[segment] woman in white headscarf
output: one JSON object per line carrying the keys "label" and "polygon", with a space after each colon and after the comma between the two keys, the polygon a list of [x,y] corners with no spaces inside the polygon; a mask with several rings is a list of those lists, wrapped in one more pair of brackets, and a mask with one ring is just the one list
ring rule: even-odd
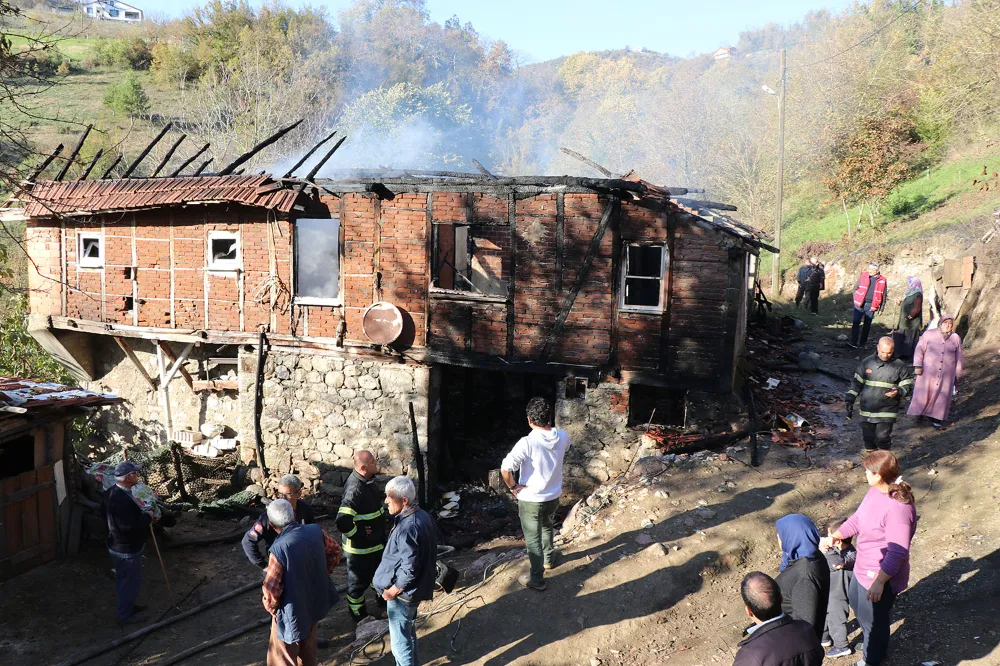
{"label": "woman in white headscarf", "polygon": [[923,293],[922,284],[919,278],[911,276],[907,278],[907,287],[901,305],[897,329],[902,336],[901,345],[897,345],[896,353],[899,358],[911,358],[914,352],[916,344],[923,326],[922,310],[923,306]]}
{"label": "woman in white headscarf", "polygon": [[911,416],[930,418],[934,427],[939,428],[948,417],[956,380],[963,375],[964,369],[961,338],[954,330],[954,318],[948,314],[941,314],[937,329],[930,329],[921,336],[915,350],[913,359],[915,379],[914,393],[907,413]]}

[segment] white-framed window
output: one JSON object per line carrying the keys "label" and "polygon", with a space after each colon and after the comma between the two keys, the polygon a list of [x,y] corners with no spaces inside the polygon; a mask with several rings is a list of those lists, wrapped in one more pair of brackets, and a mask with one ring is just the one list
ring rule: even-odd
{"label": "white-framed window", "polygon": [[207,255],[208,270],[231,271],[238,270],[241,266],[240,246],[238,233],[229,231],[209,231]]}
{"label": "white-framed window", "polygon": [[621,309],[628,311],[649,312],[663,312],[666,303],[665,280],[669,264],[668,247],[664,244],[629,243],[625,244],[622,273],[622,296]]}
{"label": "white-framed window", "polygon": [[103,234],[99,233],[78,233],[78,248],[77,263],[79,267],[94,268],[100,268],[104,266],[104,259],[105,255]]}
{"label": "white-framed window", "polygon": [[341,305],[340,282],[340,218],[300,218],[294,222],[294,299],[297,304],[330,305]]}

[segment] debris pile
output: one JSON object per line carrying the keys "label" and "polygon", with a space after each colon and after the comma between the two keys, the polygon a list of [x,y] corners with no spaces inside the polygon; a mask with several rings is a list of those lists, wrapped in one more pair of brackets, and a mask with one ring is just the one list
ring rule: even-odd
{"label": "debris pile", "polygon": [[445,493],[442,497],[442,509],[438,514],[438,524],[445,535],[448,544],[461,548],[472,546],[476,542],[490,539],[498,536],[519,535],[520,526],[516,504],[511,495],[497,493],[483,486],[464,485],[456,490]]}

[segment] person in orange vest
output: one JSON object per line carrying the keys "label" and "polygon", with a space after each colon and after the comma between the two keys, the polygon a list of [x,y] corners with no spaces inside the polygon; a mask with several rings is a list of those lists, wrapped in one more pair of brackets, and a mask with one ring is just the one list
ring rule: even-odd
{"label": "person in orange vest", "polygon": [[864,347],[867,341],[873,317],[882,311],[887,300],[887,279],[881,275],[879,263],[871,262],[868,270],[862,272],[856,287],[853,300],[854,306],[854,314],[851,337],[848,345],[853,348],[859,348]]}

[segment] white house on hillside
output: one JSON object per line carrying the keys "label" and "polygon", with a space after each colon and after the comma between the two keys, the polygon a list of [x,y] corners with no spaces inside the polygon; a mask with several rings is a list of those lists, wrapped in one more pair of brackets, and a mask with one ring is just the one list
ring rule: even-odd
{"label": "white house on hillside", "polygon": [[738,50],[734,47],[721,47],[712,54],[715,61],[725,60],[735,56]]}
{"label": "white house on hillside", "polygon": [[112,20],[126,22],[140,22],[143,18],[143,11],[135,6],[119,0],[81,0],[80,4],[83,14],[89,18],[101,20]]}

